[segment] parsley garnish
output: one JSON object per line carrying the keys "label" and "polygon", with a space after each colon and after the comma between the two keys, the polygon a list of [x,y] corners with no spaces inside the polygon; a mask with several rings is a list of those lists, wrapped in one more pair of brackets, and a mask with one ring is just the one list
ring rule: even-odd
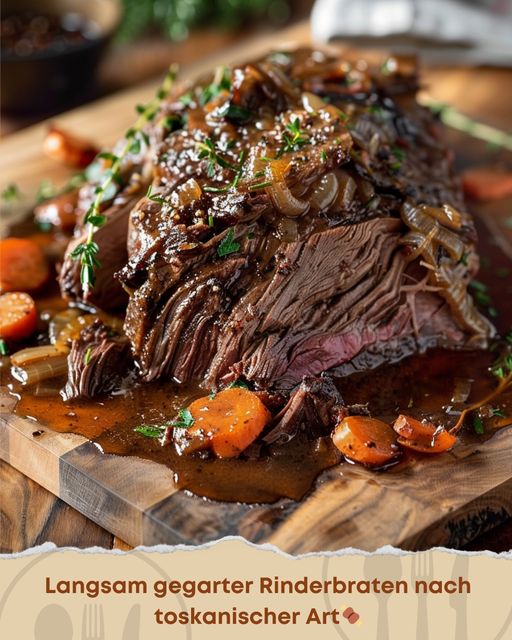
{"label": "parsley garnish", "polygon": [[228,388],[238,388],[249,389],[249,386],[242,380],[236,380],[228,385]]}
{"label": "parsley garnish", "polygon": [[504,417],[504,414],[501,408],[497,407],[493,407],[491,411],[492,415],[492,417]]}
{"label": "parsley garnish", "polygon": [[84,359],[84,364],[87,365],[90,363],[93,349],[91,348],[93,347],[88,347],[84,355],[83,361]]}
{"label": "parsley garnish", "polygon": [[141,425],[135,428],[134,431],[146,437],[153,438],[159,438],[163,436],[167,428],[171,427],[175,429],[187,429],[194,424],[194,419],[191,413],[188,409],[183,409],[179,411],[177,418],[173,421],[159,425]]}
{"label": "parsley garnish", "polygon": [[482,435],[485,433],[485,429],[483,421],[481,417],[477,414],[475,414],[473,418],[473,426],[474,430],[478,435]]}
{"label": "parsley garnish", "polygon": [[5,340],[4,339],[0,339],[0,356],[8,356],[9,354],[9,349],[7,344]]}
{"label": "parsley garnish", "polygon": [[167,425],[140,425],[134,429],[134,431],[146,437],[153,438],[160,438],[163,434],[167,427]]}
{"label": "parsley garnish", "polygon": [[1,196],[2,200],[6,202],[13,202],[17,201],[21,199],[21,193],[17,185],[13,183],[11,183],[2,191]]}
{"label": "parsley garnish", "polygon": [[234,241],[234,230],[232,227],[220,243],[217,249],[217,253],[219,257],[223,257],[235,252],[237,252],[240,248],[240,243]]}

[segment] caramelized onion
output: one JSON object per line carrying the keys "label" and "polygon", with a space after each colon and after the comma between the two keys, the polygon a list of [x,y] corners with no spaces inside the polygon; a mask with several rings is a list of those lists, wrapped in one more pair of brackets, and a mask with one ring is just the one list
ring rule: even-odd
{"label": "caramelized onion", "polygon": [[324,175],[317,183],[309,198],[309,202],[313,208],[319,211],[323,211],[333,203],[337,195],[338,195],[339,185],[335,175],[331,172]]}
{"label": "caramelized onion", "polygon": [[55,344],[61,332],[66,326],[69,323],[76,320],[82,313],[77,309],[71,308],[56,314],[50,321],[49,326],[49,331],[48,331],[51,344]]}
{"label": "caramelized onion", "polygon": [[325,108],[326,104],[318,95],[308,92],[304,92],[301,97],[302,103],[305,110],[310,113],[314,113],[319,110]]}
{"label": "caramelized onion", "polygon": [[284,169],[281,163],[277,162],[269,162],[266,170],[269,178],[273,183],[266,189],[276,209],[285,215],[291,217],[298,217],[305,214],[309,210],[310,206],[308,202],[295,197],[291,192],[283,178],[284,176]]}
{"label": "caramelized onion", "polygon": [[472,380],[468,378],[455,378],[455,387],[453,395],[451,399],[451,403],[457,404],[466,402],[471,392]]}
{"label": "caramelized onion", "polygon": [[353,177],[344,170],[337,171],[337,176],[339,187],[338,203],[341,210],[347,210],[353,200],[357,187],[356,183]]}
{"label": "caramelized onion", "polygon": [[58,377],[66,374],[68,369],[67,356],[64,354],[41,359],[21,367],[13,366],[11,370],[13,377],[27,386],[49,379]]}
{"label": "caramelized onion", "polygon": [[56,356],[62,355],[62,352],[52,345],[31,347],[20,350],[11,356],[11,363],[16,367],[23,367],[37,361],[48,358],[52,358]]}

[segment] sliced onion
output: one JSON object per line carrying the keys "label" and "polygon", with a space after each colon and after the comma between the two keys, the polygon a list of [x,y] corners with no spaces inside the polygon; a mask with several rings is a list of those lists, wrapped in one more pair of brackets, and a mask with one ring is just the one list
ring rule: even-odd
{"label": "sliced onion", "polygon": [[267,189],[273,203],[278,210],[285,215],[291,217],[298,217],[303,215],[308,211],[310,206],[308,202],[299,199],[295,197],[284,183],[274,183]]}
{"label": "sliced onion", "polygon": [[68,323],[77,319],[82,313],[80,310],[72,308],[61,312],[52,317],[49,324],[49,336],[51,344],[55,344],[60,333]]}
{"label": "sliced onion", "polygon": [[285,215],[291,217],[298,217],[305,214],[309,210],[310,206],[308,202],[295,197],[291,192],[284,180],[278,180],[277,177],[283,173],[281,169],[276,167],[274,162],[270,162],[267,167],[267,173],[272,181],[271,185],[267,187],[267,191],[276,209]]}
{"label": "sliced onion", "polygon": [[20,350],[11,356],[11,364],[17,367],[22,367],[45,358],[52,358],[56,356],[63,355],[61,351],[51,345],[31,347]]}
{"label": "sliced onion", "polygon": [[373,198],[375,194],[375,190],[373,184],[367,180],[358,177],[356,181],[357,185],[358,191],[360,195],[362,203],[365,204]]}
{"label": "sliced onion", "polygon": [[66,374],[68,370],[67,355],[59,355],[38,360],[22,367],[13,366],[11,370],[13,377],[27,386],[49,379],[55,378]]}
{"label": "sliced onion", "polygon": [[337,173],[337,178],[339,186],[339,190],[338,203],[342,211],[348,209],[354,198],[357,187],[356,183],[353,177],[343,170],[339,170]]}
{"label": "sliced onion", "polygon": [[310,113],[314,113],[321,109],[325,108],[326,104],[319,96],[310,92],[304,92],[301,97],[302,103],[305,110]]}
{"label": "sliced onion", "polygon": [[455,378],[455,387],[453,395],[451,399],[451,403],[457,404],[466,402],[470,394],[473,380],[468,378]]}
{"label": "sliced onion", "polygon": [[462,222],[462,216],[456,209],[445,203],[441,208],[435,207],[424,206],[423,209],[428,215],[434,218],[444,225],[452,229],[456,230],[460,229]]}
{"label": "sliced onion", "polygon": [[333,172],[324,175],[317,184],[314,189],[309,198],[310,205],[315,209],[319,211],[323,211],[329,207],[334,201],[338,194],[339,184]]}

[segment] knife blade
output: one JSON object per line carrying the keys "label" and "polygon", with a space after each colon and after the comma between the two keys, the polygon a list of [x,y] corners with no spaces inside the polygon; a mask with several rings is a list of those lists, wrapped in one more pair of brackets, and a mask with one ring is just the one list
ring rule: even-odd
{"label": "knife blade", "polygon": [[[455,610],[455,631],[454,640],[467,640],[467,594],[450,594],[449,599],[450,606]],[[468,575],[469,557],[464,554],[457,554],[454,562],[452,574],[452,579],[456,580],[460,577],[467,579]]]}
{"label": "knife blade", "polygon": [[134,604],[130,610],[126,619],[124,626],[121,640],[140,640],[140,616],[141,608],[139,604]]}

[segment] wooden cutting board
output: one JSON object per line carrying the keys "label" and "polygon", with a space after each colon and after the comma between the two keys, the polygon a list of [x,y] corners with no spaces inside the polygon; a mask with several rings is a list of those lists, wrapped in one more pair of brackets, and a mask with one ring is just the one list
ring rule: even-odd
{"label": "wooden cutting board", "polygon": [[[172,474],[168,468],[143,459],[103,455],[96,446],[78,435],[57,433],[47,427],[11,413],[16,400],[4,393],[0,399],[0,457],[103,527],[133,545],[164,543],[203,543],[227,535],[241,535],[254,542],[270,542],[293,554],[351,546],[371,550],[388,543],[413,550],[442,545],[459,547],[512,516],[512,429],[504,429],[483,445],[459,447],[455,451],[393,474],[378,474],[345,465],[325,472],[309,495],[299,503],[285,499],[272,505],[249,505],[211,502],[173,489]],[[501,91],[511,80],[510,71],[445,69],[426,70],[425,77],[433,97],[459,107],[467,114],[508,130],[511,126],[512,98]],[[41,180],[50,178],[59,184],[65,182],[68,172],[42,155],[42,143],[47,124],[40,124],[0,142],[0,189],[14,181],[29,198],[34,195]],[[55,118],[60,125],[106,145],[114,142],[133,121],[134,105],[148,99],[153,93],[156,81]],[[183,72],[196,75],[214,64],[247,58],[287,42],[308,43],[308,29],[302,25],[279,35],[257,40]],[[512,238],[506,222],[512,211],[510,200],[482,209],[484,228],[512,259]],[[484,146],[460,135],[450,134],[462,162],[475,162],[485,151]]]}

